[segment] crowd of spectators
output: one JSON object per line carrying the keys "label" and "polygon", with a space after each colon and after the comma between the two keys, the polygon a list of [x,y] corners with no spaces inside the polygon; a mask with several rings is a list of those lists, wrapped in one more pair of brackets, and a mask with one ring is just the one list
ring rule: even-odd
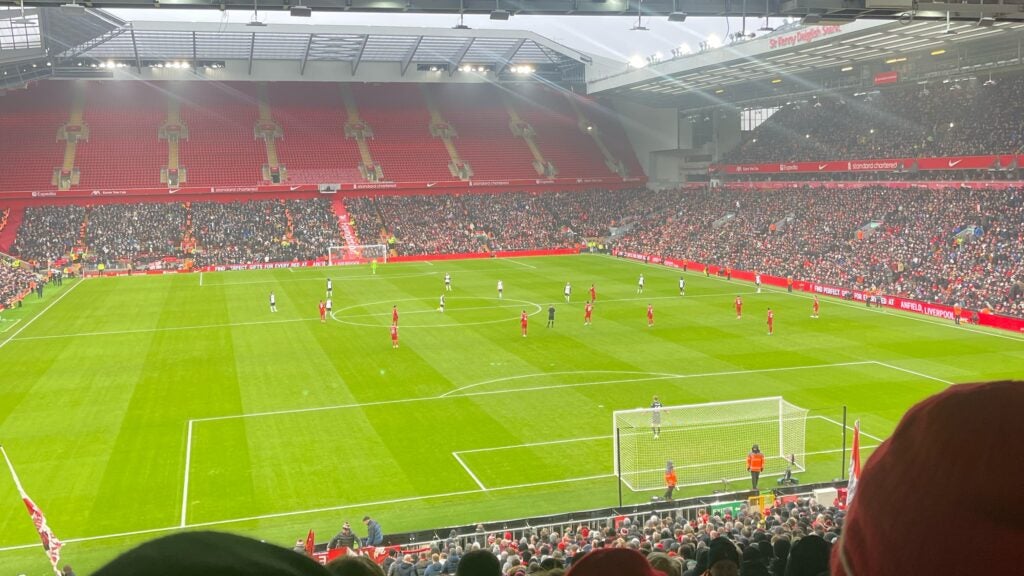
{"label": "crowd of spectators", "polygon": [[[623,250],[680,258],[853,289],[870,290],[927,301],[1024,317],[1024,190],[899,189],[877,186],[853,190],[829,191],[807,188],[752,192],[726,189],[713,191],[647,190],[400,196],[396,195],[351,199],[346,202],[350,214],[365,237],[379,231],[398,255],[542,249],[578,246],[592,238],[607,239]],[[24,259],[56,260],[78,245],[100,260],[129,260],[136,266],[168,255],[194,259],[197,265],[316,259],[343,242],[330,199],[145,204],[80,207],[28,208],[13,251]],[[182,237],[188,227],[195,243],[183,254]]]}
{"label": "crowd of spectators", "polygon": [[13,307],[21,296],[30,290],[33,285],[39,281],[37,276],[24,265],[16,265],[5,258],[0,258],[0,310]]}
{"label": "crowd of spectators", "polygon": [[81,237],[85,214],[85,207],[68,205],[66,206],[39,206],[26,208],[23,221],[20,226],[14,243],[11,249],[12,254],[22,259],[36,262],[44,265],[67,256],[74,246],[78,245]]}
{"label": "crowd of spectators", "polygon": [[[85,228],[85,243],[93,257],[111,267],[130,265],[135,268],[145,267],[165,257],[176,257],[181,255],[181,243],[185,227],[186,210],[183,203],[123,203],[93,206],[88,212]],[[115,262],[123,265],[114,266]]]}
{"label": "crowd of spectators", "polygon": [[793,190],[754,193],[730,191],[680,194],[675,205],[656,218],[643,220],[617,242],[619,247],[630,251],[685,258],[732,268],[810,280],[839,287],[879,291],[921,300],[1024,316],[1024,190],[970,191],[953,188],[941,190],[897,190],[879,187],[845,191]]}
{"label": "crowd of spectators", "polygon": [[393,248],[401,255],[481,252],[571,246],[575,240],[572,230],[558,222],[549,205],[552,195],[520,192],[498,194],[464,194],[405,196],[395,195],[352,199],[345,203],[360,230],[382,230],[385,238],[395,238]]}
{"label": "crowd of spectators", "polygon": [[729,154],[726,163],[745,163],[912,157],[927,157],[1015,153],[1024,145],[1024,75],[1000,77],[993,84],[980,79],[900,85],[857,95],[831,95],[790,102],[751,132],[743,144]]}

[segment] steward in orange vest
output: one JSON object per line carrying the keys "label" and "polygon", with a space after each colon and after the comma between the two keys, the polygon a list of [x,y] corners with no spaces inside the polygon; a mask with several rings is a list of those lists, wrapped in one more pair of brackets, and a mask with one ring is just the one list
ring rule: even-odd
{"label": "steward in orange vest", "polygon": [[753,490],[757,490],[759,476],[764,468],[764,456],[760,451],[758,445],[754,444],[751,450],[747,457],[747,470],[751,473],[752,487]]}

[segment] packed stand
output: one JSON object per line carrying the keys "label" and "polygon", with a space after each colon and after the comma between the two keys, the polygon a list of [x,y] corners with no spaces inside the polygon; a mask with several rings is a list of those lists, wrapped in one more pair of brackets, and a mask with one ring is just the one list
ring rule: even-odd
{"label": "packed stand", "polygon": [[43,206],[26,208],[24,218],[12,247],[12,254],[22,259],[45,264],[58,260],[67,256],[74,246],[78,245],[85,217],[85,206]]}
{"label": "packed stand", "polygon": [[180,256],[186,218],[185,206],[181,203],[136,203],[98,205],[90,208],[87,215],[85,242],[94,258],[109,268],[124,268],[129,266],[136,268],[157,266],[163,258]]}
{"label": "packed stand", "polygon": [[657,218],[642,221],[618,242],[618,247],[630,251],[685,258],[739,270],[749,270],[784,277],[789,276],[845,288],[872,290],[927,301],[1024,317],[1024,213],[1022,191],[896,190],[879,187],[836,193],[810,189],[762,192],[729,192],[678,194],[678,202]]}
{"label": "packed stand", "polygon": [[22,296],[29,291],[39,281],[37,276],[24,265],[16,265],[4,258],[0,258],[0,310],[14,307]]}
{"label": "packed stand", "polygon": [[725,163],[744,163],[952,156],[1013,153],[1020,151],[1024,141],[1024,76],[999,78],[993,86],[979,80],[935,82],[924,85],[911,84],[878,90],[866,94],[821,96],[789,103],[750,133],[746,141],[728,156]]}
{"label": "packed stand", "polygon": [[490,251],[567,247],[574,243],[572,230],[559,225],[550,207],[550,195],[516,192],[497,194],[402,196],[395,195],[354,199],[346,202],[347,208],[361,230],[385,229],[387,237],[394,237],[396,241],[393,247],[400,255],[414,255],[448,253],[476,253]]}
{"label": "packed stand", "polygon": [[337,216],[333,211],[330,200],[322,198],[318,198],[310,200],[289,200],[284,203],[291,223],[291,241],[302,258],[312,259],[326,255],[330,247],[343,245]]}
{"label": "packed stand", "polygon": [[198,266],[230,263],[288,261],[296,257],[298,253],[287,239],[287,215],[283,200],[216,203],[192,203],[191,208],[193,231],[197,245],[195,261]]}

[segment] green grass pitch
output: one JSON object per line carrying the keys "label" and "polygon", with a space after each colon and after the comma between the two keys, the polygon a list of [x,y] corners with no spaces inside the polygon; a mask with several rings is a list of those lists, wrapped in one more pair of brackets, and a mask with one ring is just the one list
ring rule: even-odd
{"label": "green grass pitch", "polygon": [[[1024,376],[1024,338],[822,298],[821,319],[811,319],[809,297],[771,289],[757,295],[751,285],[687,273],[687,296],[678,296],[678,271],[601,255],[387,264],[371,276],[369,266],[92,279],[48,290],[45,298],[5,314],[0,329],[0,437],[28,490],[66,545],[63,558],[86,574],[134,544],[179,529],[207,528],[243,533],[288,546],[312,527],[323,542],[345,522],[371,514],[390,532],[611,506],[619,496],[612,470],[611,411],[648,406],[654,393],[669,405],[780,395],[809,410],[806,483],[840,476],[841,406],[861,420],[866,448],[889,435],[908,406],[952,383]],[[50,570],[12,482],[0,478],[0,563],[12,573],[45,574]],[[322,325],[316,310],[328,276],[334,281],[334,317]],[[599,293],[592,326],[583,326],[583,305],[592,282]],[[388,327],[393,303],[399,306],[401,347],[392,350]],[[437,311],[445,271],[453,275],[445,313]],[[776,311],[776,334],[768,337],[764,317],[769,306]],[[521,338],[518,317],[523,309],[530,315],[529,337]],[[736,320],[732,303],[737,293],[745,299],[744,318]],[[545,328],[546,308],[556,304],[556,326]],[[626,501],[641,502],[652,495],[623,490]],[[710,492],[716,485],[683,489],[683,496]],[[571,304],[561,298],[566,280],[574,285]],[[645,312],[651,302],[657,325],[648,329]],[[646,293],[635,293],[639,273],[646,276]],[[269,291],[277,294],[278,313],[269,312]],[[497,300],[497,280],[504,281],[504,299]]]}

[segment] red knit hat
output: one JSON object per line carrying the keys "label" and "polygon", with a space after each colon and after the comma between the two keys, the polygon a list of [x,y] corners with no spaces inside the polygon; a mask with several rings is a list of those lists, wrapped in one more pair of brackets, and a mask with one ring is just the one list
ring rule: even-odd
{"label": "red knit hat", "polygon": [[601,548],[588,553],[578,561],[573,563],[566,576],[666,576],[663,572],[654,569],[642,554],[629,548]]}
{"label": "red knit hat", "polygon": [[[882,443],[864,467],[839,540],[831,555],[832,576],[882,576],[916,574],[1009,574],[1021,571],[1018,551],[1024,539],[1020,506],[1013,504],[1019,497],[1024,468],[1019,445],[1024,435],[1024,382],[1006,381],[982,384],[956,385],[915,405],[903,418],[891,438]],[[954,498],[960,504],[955,509],[943,504]]]}

